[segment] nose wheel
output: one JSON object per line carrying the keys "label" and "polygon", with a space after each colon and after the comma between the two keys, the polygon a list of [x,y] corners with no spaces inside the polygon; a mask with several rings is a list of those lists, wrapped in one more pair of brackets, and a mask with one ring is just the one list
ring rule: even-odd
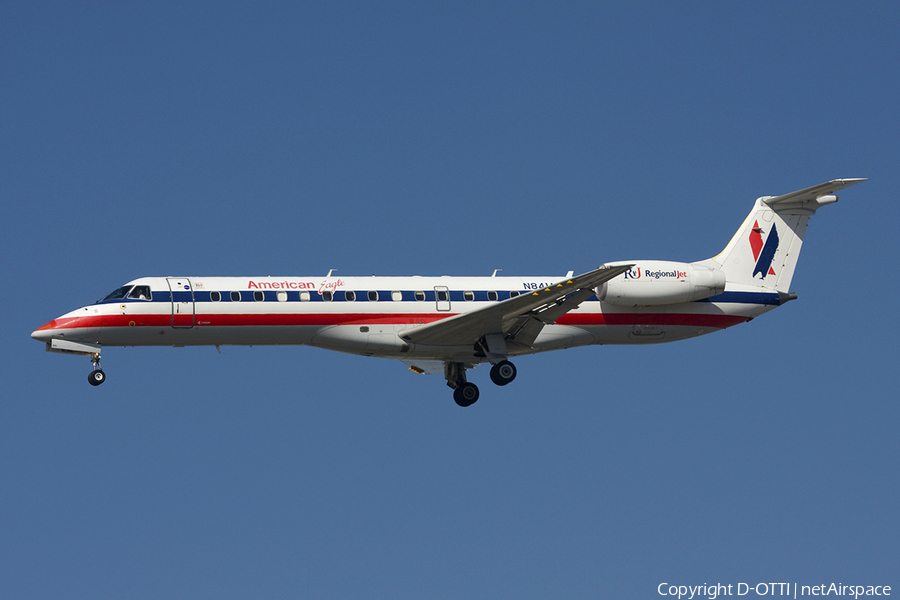
{"label": "nose wheel", "polygon": [[88,379],[89,383],[93,386],[97,386],[103,383],[106,379],[105,374],[102,369],[98,369],[93,371],[89,374]]}
{"label": "nose wheel", "polygon": [[88,376],[89,383],[93,386],[98,386],[106,380],[105,374],[100,365],[100,355],[98,353],[91,356],[91,361],[93,365],[94,369]]}

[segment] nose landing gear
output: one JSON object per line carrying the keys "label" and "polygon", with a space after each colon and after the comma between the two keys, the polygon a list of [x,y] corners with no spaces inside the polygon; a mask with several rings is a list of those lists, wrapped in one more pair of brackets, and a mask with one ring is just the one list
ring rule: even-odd
{"label": "nose landing gear", "polygon": [[94,369],[88,376],[89,383],[93,386],[98,386],[106,380],[105,374],[101,368],[100,363],[101,344],[97,343],[93,343],[69,340],[64,339],[60,337],[54,337],[46,342],[47,351],[73,355],[89,356]]}
{"label": "nose landing gear", "polygon": [[103,383],[106,379],[105,374],[100,365],[100,353],[91,354],[91,361],[94,368],[90,374],[89,372],[88,379],[89,383],[93,386],[97,386]]}

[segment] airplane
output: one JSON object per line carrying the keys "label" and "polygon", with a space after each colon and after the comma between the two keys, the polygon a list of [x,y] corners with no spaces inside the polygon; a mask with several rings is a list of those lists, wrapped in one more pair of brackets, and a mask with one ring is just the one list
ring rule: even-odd
{"label": "airplane", "polygon": [[866,179],[837,179],[783,195],[761,197],[723,251],[711,258],[691,263],[656,260],[613,261],[581,275],[508,277],[453,277],[336,277],[331,270],[326,277],[143,277],[125,284],[95,303],[57,317],[30,334],[46,345],[46,351],[89,356],[93,366],[88,382],[97,387],[107,379],[99,361],[102,346],[163,346],[226,345],[305,345],[361,355],[401,360],[415,373],[443,374],[458,406],[472,406],[481,396],[478,387],[467,379],[467,371],[481,364],[490,364],[490,380],[501,387],[514,381],[518,371],[509,358],[541,352],[589,345],[662,343],[700,336],[746,322],[798,297],[789,290],[809,218],[821,207],[838,201],[836,192]]}

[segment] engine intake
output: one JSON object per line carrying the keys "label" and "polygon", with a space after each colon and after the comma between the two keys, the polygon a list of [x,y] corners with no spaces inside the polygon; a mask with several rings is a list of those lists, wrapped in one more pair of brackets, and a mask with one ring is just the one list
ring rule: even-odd
{"label": "engine intake", "polygon": [[[723,292],[726,281],[725,274],[720,270],[694,264],[668,261],[636,261],[632,269],[596,288],[597,296],[600,300],[608,304],[625,307],[652,306],[689,302],[710,297]],[[627,263],[609,263],[610,266]]]}

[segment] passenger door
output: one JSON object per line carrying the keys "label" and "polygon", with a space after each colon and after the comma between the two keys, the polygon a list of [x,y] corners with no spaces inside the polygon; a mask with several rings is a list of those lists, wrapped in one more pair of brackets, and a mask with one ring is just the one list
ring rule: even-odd
{"label": "passenger door", "polygon": [[194,296],[190,280],[186,278],[167,278],[170,294],[172,306],[172,321],[171,323],[173,328],[190,328],[194,326],[195,316]]}

